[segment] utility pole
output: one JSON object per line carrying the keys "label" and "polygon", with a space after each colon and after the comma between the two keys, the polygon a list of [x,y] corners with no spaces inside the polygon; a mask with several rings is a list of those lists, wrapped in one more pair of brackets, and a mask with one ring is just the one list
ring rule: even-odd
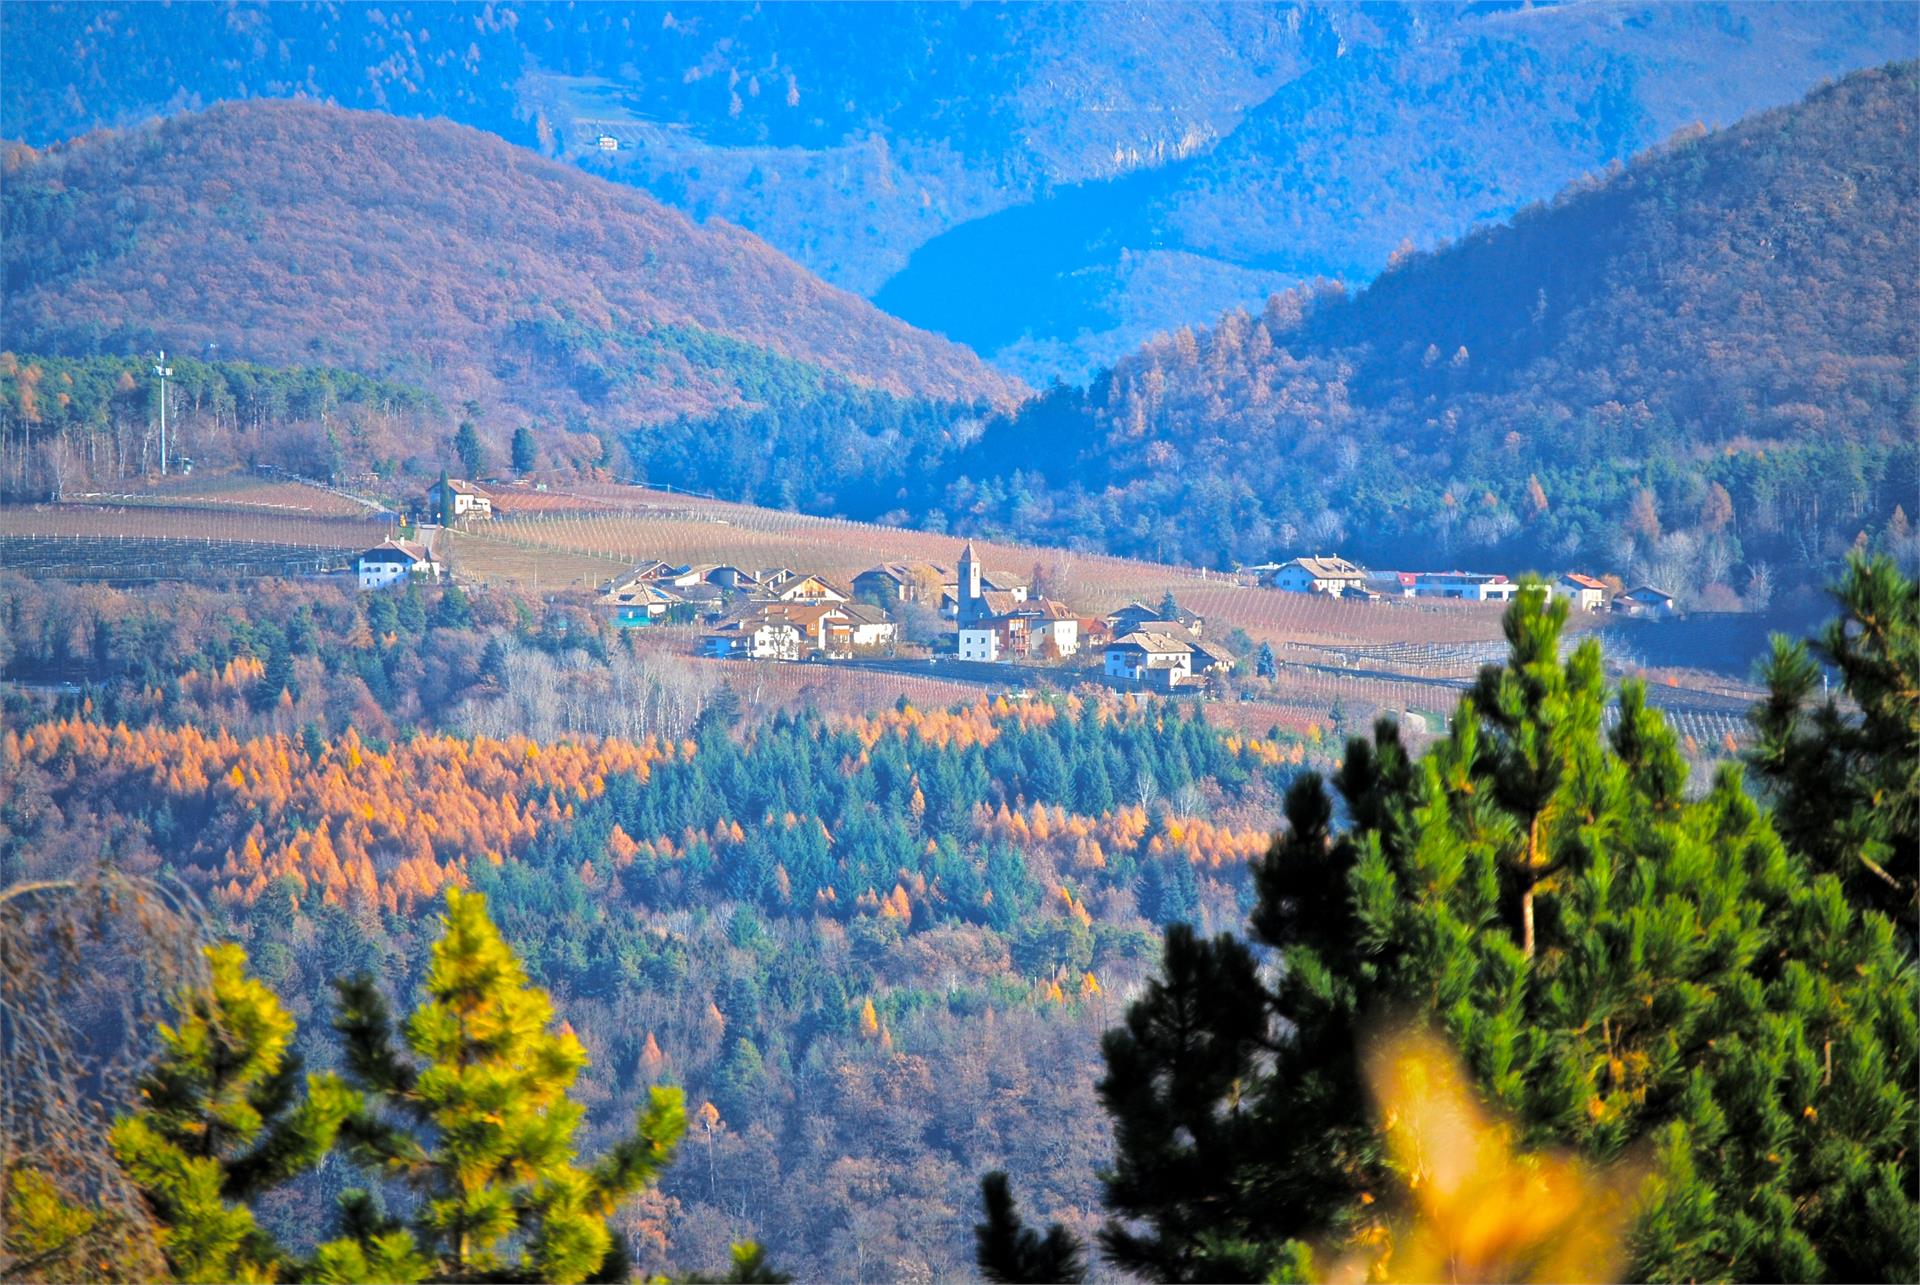
{"label": "utility pole", "polygon": [[166,419],[166,380],[173,373],[170,367],[165,364],[165,353],[162,349],[159,354],[159,361],[153,368],[154,373],[159,377],[161,394],[160,401],[160,434],[161,472],[164,477],[168,471],[168,449]]}

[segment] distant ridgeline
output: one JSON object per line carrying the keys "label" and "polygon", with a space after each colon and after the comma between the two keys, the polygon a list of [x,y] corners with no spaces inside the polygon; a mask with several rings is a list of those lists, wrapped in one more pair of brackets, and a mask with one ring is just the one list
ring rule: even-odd
{"label": "distant ridgeline", "polygon": [[[613,465],[612,445],[634,427],[858,387],[899,397],[1011,406],[1026,390],[955,343],[913,328],[830,286],[750,235],[717,220],[698,225],[644,194],[448,121],[415,121],[297,101],[249,101],[36,149],[9,144],[0,194],[6,297],[0,348],[71,355],[179,350],[288,366],[322,364],[422,386],[468,421],[494,460],[521,427],[530,430],[549,468]],[[431,473],[447,460],[449,432],[409,443],[416,468]]]}
{"label": "distant ridgeline", "polygon": [[1608,177],[1434,253],[1408,256],[1357,296],[1332,285],[1273,298],[1260,316],[1230,312],[1210,331],[1177,330],[1102,373],[1087,389],[1057,389],[998,421],[920,500],[978,531],[1226,566],[1291,552],[1343,550],[1367,559],[1517,565],[1589,562],[1725,601],[1771,579],[1756,564],[1819,579],[1849,545],[1902,536],[1920,480],[1914,353],[1920,350],[1920,170],[1914,160],[1920,122],[1915,63],[1862,73],[1723,132],[1688,136]]}
{"label": "distant ridgeline", "polygon": [[[432,394],[416,386],[322,366],[269,367],[250,362],[167,357],[170,451],[176,468],[183,457],[212,465],[271,463],[308,476],[331,476],[349,459],[376,465],[394,458],[423,428],[446,420],[446,411]],[[135,356],[66,357],[0,352],[0,496],[39,499],[56,492],[101,487],[142,476],[159,467],[159,386],[152,358]]]}

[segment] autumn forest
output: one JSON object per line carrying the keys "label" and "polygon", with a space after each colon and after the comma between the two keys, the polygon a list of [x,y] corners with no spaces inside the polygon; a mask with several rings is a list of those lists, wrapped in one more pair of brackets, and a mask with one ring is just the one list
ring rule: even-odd
{"label": "autumn forest", "polygon": [[130,4],[0,3],[0,1282],[503,1283],[1914,1281],[1920,1257],[1920,2],[913,4]]}

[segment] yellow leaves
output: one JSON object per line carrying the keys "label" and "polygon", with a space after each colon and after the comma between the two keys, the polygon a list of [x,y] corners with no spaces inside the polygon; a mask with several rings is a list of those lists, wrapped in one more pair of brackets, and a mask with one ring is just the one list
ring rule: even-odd
{"label": "yellow leaves", "polygon": [[606,846],[607,853],[617,868],[623,868],[633,862],[639,854],[639,846],[623,828],[616,823],[609,834]]}
{"label": "yellow leaves", "polygon": [[1371,1224],[1330,1274],[1333,1280],[1599,1281],[1616,1279],[1624,1264],[1625,1240],[1641,1175],[1637,1167],[1618,1165],[1599,1171],[1567,1155],[1518,1152],[1511,1126],[1486,1114],[1453,1054],[1431,1035],[1401,1032],[1375,1042],[1365,1053],[1365,1072],[1388,1148],[1389,1166],[1409,1192],[1408,1214],[1391,1224]]}
{"label": "yellow leaves", "polygon": [[882,1030],[872,998],[867,998],[863,1002],[858,1021],[861,1034],[868,1039],[876,1039],[881,1035]]}
{"label": "yellow leaves", "polygon": [[1084,973],[1081,979],[1079,990],[1082,999],[1100,994],[1102,989],[1094,973],[1090,971]]}
{"label": "yellow leaves", "polygon": [[705,1133],[710,1135],[720,1127],[722,1122],[719,1110],[711,1101],[703,1101],[702,1105],[695,1113],[695,1120]]}

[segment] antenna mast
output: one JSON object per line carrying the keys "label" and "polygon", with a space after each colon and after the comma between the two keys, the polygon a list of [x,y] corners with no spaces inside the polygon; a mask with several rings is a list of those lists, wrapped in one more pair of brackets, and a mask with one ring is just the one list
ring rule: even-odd
{"label": "antenna mast", "polygon": [[168,444],[166,420],[167,401],[166,396],[166,380],[173,373],[170,367],[166,365],[165,352],[161,349],[158,363],[154,365],[153,370],[160,380],[160,433],[161,475],[166,475],[168,471]]}

